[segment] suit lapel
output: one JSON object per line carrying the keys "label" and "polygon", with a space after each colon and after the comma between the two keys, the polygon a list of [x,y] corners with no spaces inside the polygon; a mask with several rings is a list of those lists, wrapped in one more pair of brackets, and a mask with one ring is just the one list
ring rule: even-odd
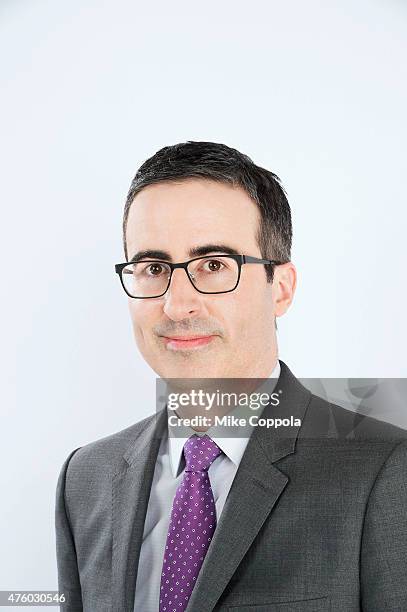
{"label": "suit lapel", "polygon": [[263,452],[257,442],[249,444],[235,477],[210,546],[201,569],[188,606],[186,611],[201,612],[207,612],[212,611],[216,603],[282,492],[288,482],[288,478],[266,461]]}
{"label": "suit lapel", "polygon": [[[187,612],[212,612],[215,605],[284,490],[289,480],[273,463],[278,460],[294,452],[300,426],[277,429],[268,429],[264,427],[255,427],[248,443],[230,490],[212,541],[205,558],[187,608]],[[310,392],[303,387],[281,360],[281,373],[275,389],[279,393],[280,401],[278,406],[266,405],[261,416],[267,418],[286,418],[291,416],[302,421],[311,396]]]}
{"label": "suit lapel", "polygon": [[112,612],[133,612],[138,565],[148,501],[161,439],[161,435],[166,424],[166,410],[162,410],[158,415],[153,415],[147,426],[133,443],[124,456],[125,464],[123,470],[113,476],[112,484]]}

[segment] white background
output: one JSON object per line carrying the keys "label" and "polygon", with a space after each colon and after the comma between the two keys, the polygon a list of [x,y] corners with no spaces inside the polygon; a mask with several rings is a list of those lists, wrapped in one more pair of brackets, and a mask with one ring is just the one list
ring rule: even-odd
{"label": "white background", "polygon": [[1,534],[0,589],[56,589],[54,494],[59,469],[71,450],[130,425],[154,411],[155,375],[142,360],[134,344],[126,300],[113,265],[123,260],[121,229],[123,206],[129,184],[139,165],[160,147],[187,140],[210,140],[236,147],[281,177],[292,208],[294,228],[293,259],[300,277],[295,302],[287,315],[279,319],[280,356],[298,377],[406,377],[406,306],[406,97],[407,7],[401,0],[273,1],[175,2],[2,0],[0,11],[1,110],[1,191],[2,353]]}

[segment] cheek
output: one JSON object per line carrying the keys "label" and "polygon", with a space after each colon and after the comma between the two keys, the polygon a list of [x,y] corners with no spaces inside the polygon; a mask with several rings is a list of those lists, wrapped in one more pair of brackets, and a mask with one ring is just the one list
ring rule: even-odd
{"label": "cheek", "polygon": [[156,320],[156,315],[154,315],[155,308],[153,304],[149,304],[142,300],[129,300],[128,306],[135,337],[137,342],[144,343],[146,342],[148,331],[153,325]]}
{"label": "cheek", "polygon": [[236,291],[229,294],[225,294],[216,304],[213,304],[212,313],[215,319],[219,320],[221,323],[227,338],[235,345],[245,342],[249,332],[251,323],[251,304],[244,294]]}
{"label": "cheek", "polygon": [[254,343],[258,343],[267,333],[272,317],[273,307],[270,290],[263,287],[256,287],[251,286],[250,292],[242,292],[236,293],[230,301],[225,310],[225,323],[228,328],[231,335],[236,343],[247,345]]}

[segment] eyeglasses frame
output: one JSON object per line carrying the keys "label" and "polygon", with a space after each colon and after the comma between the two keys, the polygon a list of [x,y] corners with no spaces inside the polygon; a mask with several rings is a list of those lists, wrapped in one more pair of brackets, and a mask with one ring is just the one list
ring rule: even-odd
{"label": "eyeglasses frame", "polygon": [[[239,283],[241,274],[241,267],[245,264],[258,264],[278,266],[283,264],[284,262],[273,260],[262,259],[252,256],[241,254],[218,254],[196,257],[184,262],[175,263],[157,259],[144,259],[134,262],[130,261],[128,262],[115,264],[115,271],[119,276],[123,288],[128,297],[135,299],[152,299],[162,297],[169,289],[174,269],[183,268],[188,278],[195,290],[202,294],[209,295],[227,293],[234,291],[237,287]],[[217,257],[227,257],[235,260],[238,265],[238,275],[236,285],[231,289],[226,291],[208,292],[197,289],[193,282],[188,270],[188,264],[194,261],[207,258],[209,259]],[[123,282],[122,271],[124,268],[133,263],[162,263],[170,267],[170,274],[167,287],[163,293],[155,296],[133,296],[129,294]]]}

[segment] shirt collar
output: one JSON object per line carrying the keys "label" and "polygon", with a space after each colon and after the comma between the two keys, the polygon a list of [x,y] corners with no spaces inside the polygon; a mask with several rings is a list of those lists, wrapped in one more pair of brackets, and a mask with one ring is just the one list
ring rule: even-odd
{"label": "shirt collar", "polygon": [[[167,431],[168,439],[168,445],[171,468],[174,478],[178,476],[181,466],[181,460],[183,456],[183,448],[186,441],[191,435],[202,435],[206,434],[212,438],[230,460],[238,467],[247,445],[250,435],[243,437],[222,437],[220,428],[210,427],[206,432],[198,432],[186,425],[177,426],[177,435],[168,435],[172,428],[168,425]],[[280,375],[281,367],[278,359],[276,365],[268,378],[275,379],[275,385]],[[267,384],[267,392],[271,393],[273,389],[270,387],[270,383]],[[230,414],[235,414],[239,407],[237,407],[230,412]]]}

